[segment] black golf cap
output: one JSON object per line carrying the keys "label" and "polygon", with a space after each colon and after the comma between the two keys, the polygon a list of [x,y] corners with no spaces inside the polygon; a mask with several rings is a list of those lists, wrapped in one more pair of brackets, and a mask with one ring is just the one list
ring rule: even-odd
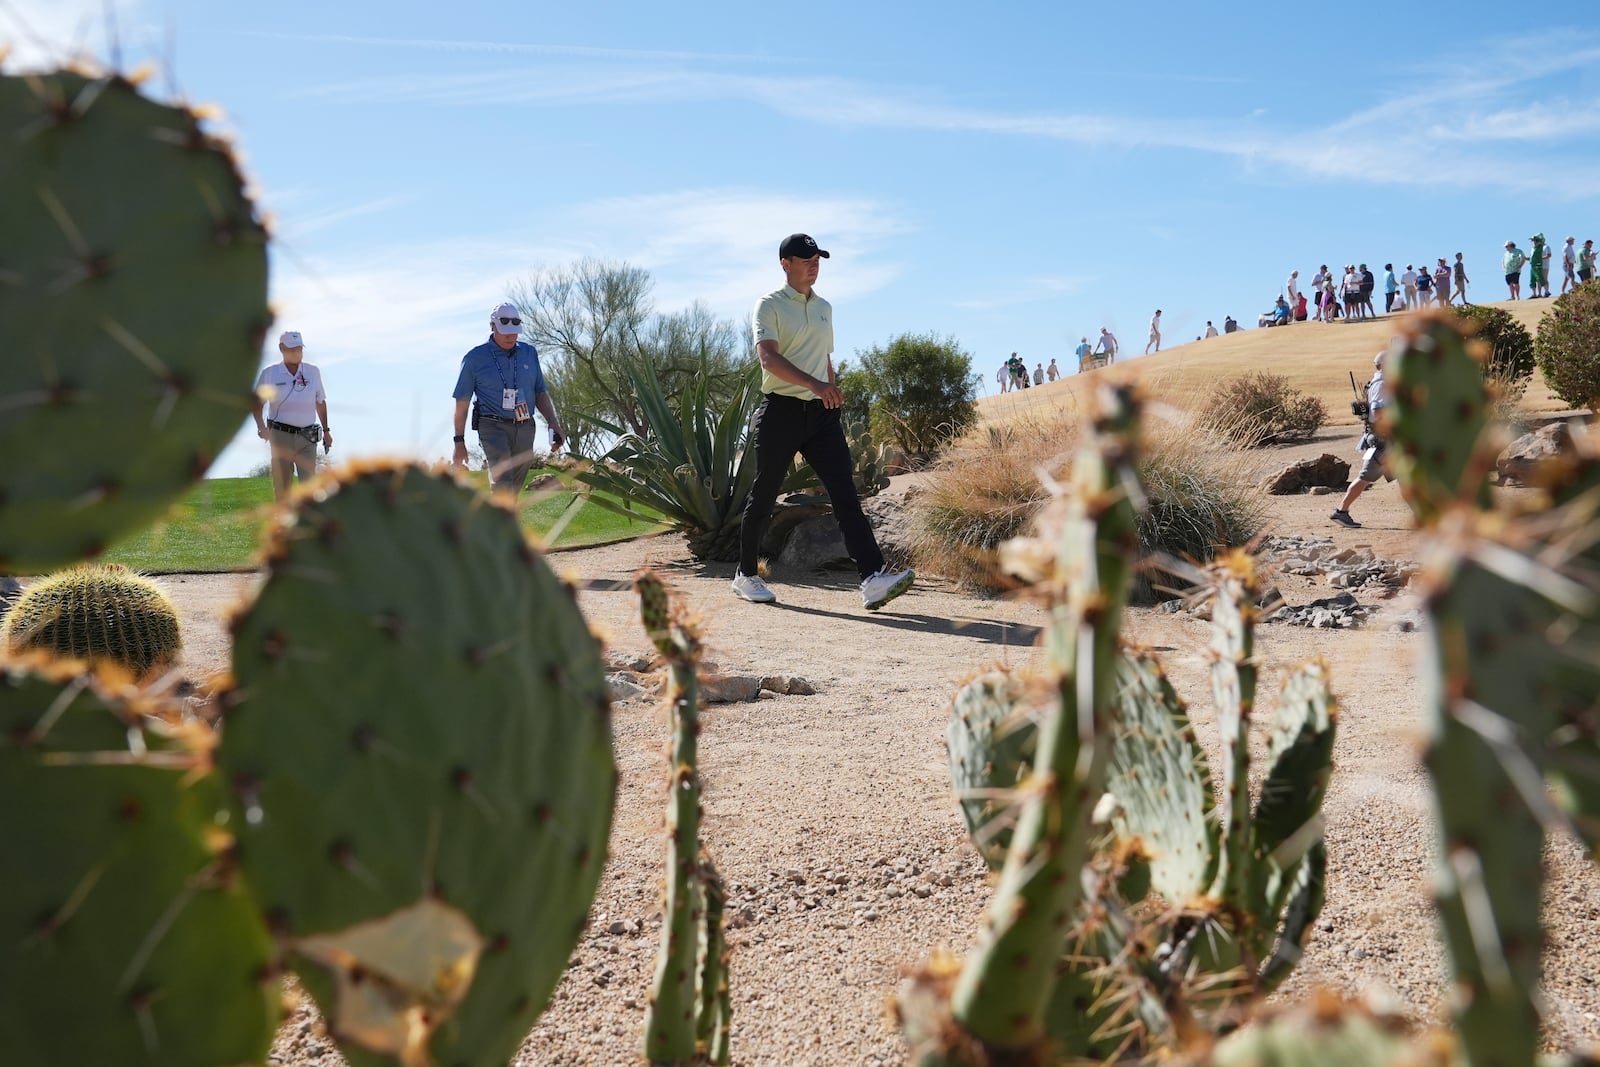
{"label": "black golf cap", "polygon": [[829,252],[819,248],[815,239],[809,235],[801,233],[796,233],[788,236],[780,244],[779,253],[780,259],[791,258],[800,258],[805,259],[817,256],[824,258],[830,258]]}

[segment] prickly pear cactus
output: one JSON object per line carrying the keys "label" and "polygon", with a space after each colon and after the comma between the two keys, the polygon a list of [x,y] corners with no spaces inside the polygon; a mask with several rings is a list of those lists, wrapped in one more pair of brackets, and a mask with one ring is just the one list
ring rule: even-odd
{"label": "prickly pear cactus", "polygon": [[991,870],[1000,870],[1009,846],[1016,809],[1016,788],[1030,767],[1038,729],[1026,698],[1027,683],[1015,673],[1000,668],[981,673],[958,688],[952,700],[946,734],[951,780],[969,833]]}
{"label": "prickly pear cactus", "polygon": [[1546,469],[1547,505],[1521,517],[1487,512],[1479,473],[1492,458],[1468,425],[1454,431],[1438,425],[1429,407],[1438,396],[1471,395],[1479,380],[1466,360],[1437,358],[1460,344],[1444,323],[1426,322],[1397,341],[1391,358],[1427,384],[1395,392],[1392,426],[1402,453],[1415,459],[1399,470],[1406,492],[1433,533],[1420,581],[1432,625],[1422,674],[1429,741],[1424,758],[1432,779],[1440,840],[1435,877],[1436,903],[1453,973],[1453,1010],[1467,1060],[1478,1067],[1533,1063],[1539,1040],[1538,979],[1544,932],[1539,918],[1545,828],[1571,826],[1594,851],[1600,840],[1600,660],[1600,546],[1593,532],[1600,507],[1600,462],[1591,456]]}
{"label": "prickly pear cactus", "polygon": [[173,664],[182,647],[178,611],[158,585],[116,564],[91,564],[62,570],[29,586],[0,623],[0,653],[15,655],[32,649],[126,672],[137,680]]}
{"label": "prickly pear cactus", "polygon": [[430,1062],[500,1067],[510,1059],[550,996],[583,925],[604,863],[616,783],[607,691],[598,645],[578,612],[574,596],[526,541],[513,515],[445,475],[410,465],[361,469],[300,502],[275,531],[267,553],[268,577],[254,603],[233,621],[235,687],[219,699],[225,710],[218,764],[227,784],[241,867],[287,962],[301,973],[351,1064]]}
{"label": "prickly pear cactus", "polygon": [[1415,1040],[1408,1035],[1405,1020],[1375,1015],[1326,993],[1320,993],[1305,1004],[1269,1013],[1221,1039],[1207,1055],[1182,1058],[1177,1062],[1214,1067],[1450,1067],[1455,1061],[1449,1040]]}
{"label": "prickly pear cactus", "polygon": [[670,670],[666,701],[673,722],[672,765],[665,822],[668,838],[663,930],[647,1009],[643,1052],[652,1064],[710,1063],[724,1066],[728,1061],[728,999],[722,911],[723,891],[711,861],[702,854],[699,843],[700,785],[698,770],[698,667],[702,648],[697,628],[673,602],[655,572],[646,570],[637,574],[634,585],[640,597],[642,625]]}
{"label": "prickly pear cactus", "polygon": [[27,459],[0,465],[0,572],[35,573],[97,554],[116,538],[155,519],[199,477],[250,414],[253,379],[267,325],[265,236],[227,146],[204,133],[193,112],[153,102],[121,77],[62,72],[0,79],[0,300],[0,455]]}
{"label": "prickly pear cactus", "polygon": [[216,819],[225,806],[216,778],[206,775],[207,751],[143,715],[160,707],[119,703],[90,676],[79,676],[66,664],[52,664],[28,674],[22,667],[0,669],[0,853],[8,858],[0,904],[0,1064],[94,1064],[98,1067],[201,1067],[264,1062],[276,1023],[280,993],[270,938],[228,855],[227,827]]}

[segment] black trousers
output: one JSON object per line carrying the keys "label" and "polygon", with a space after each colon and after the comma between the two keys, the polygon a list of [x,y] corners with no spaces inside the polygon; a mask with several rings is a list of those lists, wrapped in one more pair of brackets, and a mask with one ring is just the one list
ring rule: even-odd
{"label": "black trousers", "polygon": [[741,531],[740,573],[757,574],[758,553],[782,484],[797,451],[804,456],[818,475],[828,496],[847,548],[863,580],[883,568],[885,560],[863,511],[853,481],[853,465],[840,420],[840,409],[827,409],[820,400],[806,400],[769,392],[755,415],[753,431],[757,476],[743,512]]}

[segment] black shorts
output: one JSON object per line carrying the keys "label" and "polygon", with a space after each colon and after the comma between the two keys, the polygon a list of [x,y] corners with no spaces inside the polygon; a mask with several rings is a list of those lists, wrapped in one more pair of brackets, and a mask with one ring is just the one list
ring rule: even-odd
{"label": "black shorts", "polygon": [[1520,272],[1510,273],[1505,275],[1505,281],[1509,284],[1518,284],[1520,281]]}
{"label": "black shorts", "polygon": [[1583,282],[1587,283],[1592,279],[1593,271],[1589,270],[1579,270],[1577,273],[1579,279]]}

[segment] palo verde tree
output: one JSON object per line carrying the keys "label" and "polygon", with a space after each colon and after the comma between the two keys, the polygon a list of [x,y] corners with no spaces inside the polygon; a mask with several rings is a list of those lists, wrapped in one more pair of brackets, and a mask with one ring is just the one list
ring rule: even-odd
{"label": "palo verde tree", "polygon": [[544,269],[510,288],[507,296],[522,310],[525,339],[538,346],[547,383],[561,411],[574,415],[567,422],[576,451],[592,457],[610,444],[594,425],[597,419],[643,437],[651,431],[646,410],[638,401],[636,387],[642,362],[648,361],[667,395],[676,395],[704,370],[709,374],[708,391],[713,404],[725,404],[739,388],[739,370],[751,357],[736,325],[697,303],[682,311],[668,314],[656,313],[652,299],[653,281],[648,271],[624,263],[585,259],[564,267]]}
{"label": "palo verde tree", "polygon": [[[882,345],[856,352],[856,367],[840,366],[840,377],[856,392],[867,391],[872,431],[879,440],[890,441],[909,454],[927,456],[952,439],[960,436],[975,423],[977,378],[971,370],[971,357],[953,337],[940,338],[932,334],[904,333]],[[859,398],[846,403],[860,404]]]}

